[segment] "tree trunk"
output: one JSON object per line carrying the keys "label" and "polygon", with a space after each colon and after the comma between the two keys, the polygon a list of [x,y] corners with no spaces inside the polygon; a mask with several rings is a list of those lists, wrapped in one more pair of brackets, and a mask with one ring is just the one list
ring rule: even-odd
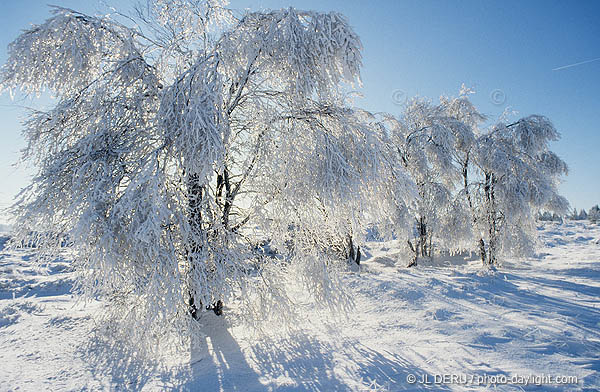
{"label": "tree trunk", "polygon": [[[420,217],[416,219],[417,225],[417,232],[418,238],[415,239],[415,249],[412,245],[409,240],[409,245],[411,249],[415,254],[415,258],[422,257],[427,257],[431,258],[432,250],[432,236],[427,226],[426,217]],[[416,260],[413,264],[416,265]]]}
{"label": "tree trunk", "polygon": [[498,222],[495,199],[495,190],[496,176],[493,174],[491,174],[490,185],[490,197],[492,210],[491,221],[491,229],[489,249],[489,259],[488,261],[489,265],[495,265],[497,260],[497,239],[498,229],[497,224]]}
{"label": "tree trunk", "polygon": [[482,262],[482,264],[486,265],[486,253],[485,242],[483,238],[482,237],[479,241],[479,247],[480,255]]}
{"label": "tree trunk", "polygon": [[347,239],[348,252],[347,257],[349,261],[354,262],[358,265],[360,265],[361,255],[360,250],[360,246],[357,246],[355,252],[352,236],[351,234],[348,234]]}
{"label": "tree trunk", "polygon": [[354,260],[355,256],[354,246],[353,243],[352,237],[349,233],[347,237],[348,255],[348,259],[350,260]]}
{"label": "tree trunk", "polygon": [[409,247],[414,254],[414,258],[413,259],[407,266],[407,268],[414,267],[412,266],[417,266],[418,253],[418,245],[414,244],[417,246],[417,248],[413,247],[413,245],[409,239],[407,242],[409,246]]}
{"label": "tree trunk", "polygon": [[[203,190],[200,184],[198,174],[192,174],[188,176],[187,183],[189,216],[188,221],[191,229],[192,235],[188,250],[186,250],[190,271],[194,271],[196,267],[195,265],[196,261],[195,258],[196,254],[200,252],[202,248],[201,244],[200,244],[194,240],[202,234],[201,219],[201,205],[203,194]],[[194,290],[189,286],[187,291],[188,297],[188,306],[190,314],[196,321],[199,317],[198,307],[196,303]],[[200,308],[203,306],[200,303]]]}
{"label": "tree trunk", "polygon": [[418,222],[418,226],[420,254],[421,258],[426,256],[427,248],[427,229],[424,217],[420,217]]}
{"label": "tree trunk", "polygon": [[428,252],[428,256],[431,260],[433,255],[432,237],[433,237],[430,233],[429,235],[429,239]]}
{"label": "tree trunk", "polygon": [[[188,192],[188,200],[189,216],[188,220],[193,235],[187,252],[187,256],[191,271],[195,271],[197,260],[196,255],[202,251],[202,245],[194,239],[199,238],[203,235],[202,228],[202,210],[203,188],[200,184],[199,176],[196,174],[188,175],[188,182],[187,186]],[[196,301],[196,294],[194,289],[189,286],[187,291],[188,297],[188,307],[190,314],[194,319],[198,320],[200,316],[199,310],[203,307],[202,301]],[[206,307],[207,310],[213,310],[215,314],[219,316],[223,314],[223,304],[221,300],[217,300],[216,303]],[[217,183],[220,181],[217,178]]]}
{"label": "tree trunk", "polygon": [[[497,247],[497,236],[498,232],[497,223],[497,214],[495,200],[494,186],[496,182],[496,179],[493,173],[485,173],[485,181],[484,190],[486,199],[487,209],[488,242],[487,256],[487,265],[493,266],[496,262],[497,252],[496,245]],[[483,260],[484,264],[486,260]]]}

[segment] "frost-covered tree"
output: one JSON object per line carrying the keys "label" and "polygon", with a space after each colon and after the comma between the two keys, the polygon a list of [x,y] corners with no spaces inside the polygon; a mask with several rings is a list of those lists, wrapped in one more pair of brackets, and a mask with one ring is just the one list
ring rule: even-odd
{"label": "frost-covered tree", "polygon": [[409,266],[416,265],[419,257],[432,257],[434,245],[433,241],[434,235],[443,237],[445,233],[438,232],[443,224],[444,214],[449,208],[452,201],[454,184],[459,177],[452,158],[452,153],[455,149],[453,129],[447,126],[448,122],[442,106],[434,105],[424,100],[414,99],[409,104],[399,121],[393,121],[392,134],[396,149],[394,157],[406,168],[415,182],[419,196],[414,211],[413,231],[407,241],[407,245],[414,257]]}
{"label": "frost-covered tree", "polygon": [[[400,121],[394,129],[394,137],[397,148],[397,157],[410,173],[416,184],[419,195],[414,213],[415,217],[413,235],[414,239],[408,239],[407,244],[414,256],[413,260],[409,265],[416,265],[418,257],[431,257],[433,248],[433,232],[440,226],[441,211],[446,208],[450,201],[452,189],[452,166],[448,155],[451,148],[448,131],[439,121],[442,114],[440,108],[422,100],[415,99],[409,103]],[[446,172],[450,175],[441,175]]]}
{"label": "frost-covered tree", "polygon": [[538,212],[536,220],[544,222],[557,222],[562,223],[563,221],[563,216],[560,215],[556,213],[551,213],[547,211],[542,212]]}
{"label": "frost-covered tree", "polygon": [[396,147],[395,156],[411,175],[416,184],[419,197],[413,212],[414,216],[413,238],[407,241],[408,248],[414,257],[410,265],[415,265],[419,257],[432,257],[434,249],[455,251],[467,248],[470,241],[470,211],[462,194],[463,175],[467,175],[463,168],[469,164],[468,152],[474,142],[478,124],[485,118],[476,111],[468,99],[469,90],[463,87],[457,98],[442,97],[438,105],[419,99],[412,99],[399,121],[392,120],[391,132],[393,141]]}
{"label": "frost-covered tree", "polygon": [[574,208],[573,211],[569,217],[569,219],[574,220],[584,220],[588,219],[588,215],[585,209],[580,209],[582,210],[578,212],[576,208]]}
{"label": "frost-covered tree", "polygon": [[561,176],[567,174],[567,166],[556,154],[549,150],[549,142],[559,139],[559,133],[547,118],[537,115],[532,115],[521,119],[511,124],[499,123],[488,132],[479,136],[471,152],[471,158],[474,166],[478,173],[477,179],[470,185],[476,231],[479,235],[479,249],[483,264],[496,265],[499,255],[527,255],[533,251],[536,238],[535,211],[542,209],[562,214],[568,209],[568,201],[558,194],[557,187]]}
{"label": "frost-covered tree", "polygon": [[600,208],[598,205],[594,205],[589,211],[589,215],[586,217],[593,223],[595,223],[600,222]]}
{"label": "frost-covered tree", "polygon": [[[473,249],[474,242],[485,264],[495,264],[499,255],[526,255],[533,251],[536,238],[535,224],[536,212],[541,209],[563,215],[568,207],[568,201],[558,194],[557,187],[562,175],[567,173],[567,165],[549,149],[549,142],[559,139],[559,134],[547,118],[535,115],[523,118],[511,124],[499,123],[487,132],[481,132],[480,127],[486,119],[475,107],[468,98],[472,91],[464,87],[457,98],[442,98],[440,106],[445,113],[438,117],[447,128],[453,130],[449,139],[453,142],[446,156],[449,163],[445,166],[438,166],[435,170],[440,176],[451,179],[458,175],[460,184],[450,180],[454,198],[451,211],[441,215],[449,222],[442,231],[442,244],[449,250]],[[431,136],[424,140],[436,146]]]}
{"label": "frost-covered tree", "polygon": [[573,210],[569,216],[568,215],[569,219],[574,220],[578,220],[578,216],[579,214],[577,210],[577,208],[573,208]]}
{"label": "frost-covered tree", "polygon": [[[345,91],[360,79],[361,42],[342,15],[289,9],[266,12],[248,12],[238,19],[220,0],[155,0],[128,17],[118,14],[98,17],[56,7],[50,19],[23,32],[9,47],[9,58],[1,73],[1,89],[36,94],[49,90],[57,99],[51,110],[31,112],[23,131],[28,142],[23,157],[39,168],[32,184],[22,192],[16,206],[18,241],[36,241],[41,259],[56,256],[65,238],[72,242],[79,289],[88,296],[105,298],[111,315],[126,326],[130,339],[147,342],[173,331],[185,337],[207,306],[220,315],[224,303],[237,300],[247,320],[260,320],[270,315],[285,318],[295,305],[287,293],[286,281],[300,283],[317,301],[335,307],[347,307],[349,299],[340,288],[339,271],[344,267],[330,251],[329,238],[360,237],[367,219],[398,222],[406,213],[405,201],[411,183],[400,166],[386,161],[388,136],[370,113],[350,107]],[[272,252],[265,253],[259,245],[268,239]]]}

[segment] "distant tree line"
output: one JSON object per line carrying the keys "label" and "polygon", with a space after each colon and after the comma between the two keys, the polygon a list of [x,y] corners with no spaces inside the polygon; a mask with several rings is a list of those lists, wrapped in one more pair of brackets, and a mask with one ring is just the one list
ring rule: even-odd
{"label": "distant tree line", "polygon": [[[567,217],[571,220],[589,220],[593,223],[598,223],[600,220],[600,209],[599,205],[594,205],[596,206],[591,207],[587,213],[585,209],[581,209],[579,212],[575,207],[573,210]],[[542,216],[545,218],[547,217],[547,212]],[[542,220],[546,220],[548,219],[539,219]]]}

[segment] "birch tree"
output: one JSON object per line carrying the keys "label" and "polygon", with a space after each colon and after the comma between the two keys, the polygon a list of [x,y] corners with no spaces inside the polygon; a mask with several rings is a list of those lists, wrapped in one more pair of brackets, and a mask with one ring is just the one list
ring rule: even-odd
{"label": "birch tree", "polygon": [[[346,309],[352,304],[339,282],[344,265],[327,250],[327,235],[361,235],[367,219],[387,220],[404,216],[412,182],[401,168],[382,158],[389,143],[371,113],[352,107],[346,92],[360,83],[361,41],[341,14],[286,9],[267,12],[248,12],[237,18],[220,0],[153,1],[130,15],[89,16],[69,9],[52,8],[52,18],[23,32],[9,47],[9,58],[1,73],[1,89],[35,95],[48,90],[57,98],[51,110],[31,112],[23,127],[28,144],[22,157],[39,168],[31,185],[23,191],[15,206],[18,231],[15,244],[36,241],[41,261],[57,255],[65,238],[71,242],[79,289],[85,296],[107,300],[110,317],[124,327],[132,341],[149,342],[171,332],[186,337],[200,324],[196,322],[207,308],[222,315],[224,304],[237,303],[246,320],[259,322],[269,316],[285,320],[297,305],[285,289],[291,280],[317,301],[336,309]],[[260,252],[258,244],[267,238],[275,251],[270,256]]]}
{"label": "birch tree", "polygon": [[567,200],[558,194],[558,185],[562,176],[568,174],[567,164],[549,149],[549,143],[558,139],[560,135],[546,116],[532,115],[510,124],[498,123],[489,132],[479,136],[472,153],[473,163],[481,175],[474,184],[476,204],[474,210],[476,226],[479,232],[479,250],[483,264],[497,265],[499,255],[512,256],[520,256],[529,255],[535,248],[537,237],[535,222],[535,212],[541,209],[564,215],[569,206]]}
{"label": "birch tree", "polygon": [[435,246],[442,250],[458,251],[469,247],[470,233],[470,211],[461,192],[464,179],[468,174],[464,168],[469,166],[468,152],[474,142],[478,124],[485,118],[476,111],[468,99],[469,91],[463,87],[460,94],[457,98],[442,97],[438,106],[421,99],[412,99],[399,121],[393,121],[392,131],[394,143],[396,147],[395,156],[411,175],[416,184],[419,196],[416,200],[416,207],[413,212],[414,216],[412,239],[407,242],[409,250],[415,256],[409,265],[415,265],[420,257],[432,258]]}

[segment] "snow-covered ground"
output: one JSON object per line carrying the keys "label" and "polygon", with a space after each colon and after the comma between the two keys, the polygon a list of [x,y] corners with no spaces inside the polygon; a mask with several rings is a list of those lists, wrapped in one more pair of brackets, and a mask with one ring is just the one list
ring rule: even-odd
{"label": "snow-covered ground", "polygon": [[[55,260],[46,274],[32,266],[27,252],[0,251],[0,390],[151,390],[238,391],[429,390],[433,391],[494,390],[535,390],[594,391],[600,389],[600,227],[586,222],[569,222],[562,224],[547,223],[540,231],[544,247],[536,259],[507,262],[495,273],[483,271],[478,261],[454,257],[447,264],[441,259],[433,265],[420,264],[417,268],[407,269],[396,265],[397,248],[394,242],[370,242],[361,272],[348,274],[347,279],[355,298],[356,308],[347,319],[332,318],[321,312],[308,312],[293,331],[279,331],[275,327],[258,337],[240,325],[226,325],[224,320],[208,313],[204,320],[212,332],[194,347],[190,360],[173,360],[171,364],[161,365],[140,362],[123,350],[108,349],[93,333],[95,323],[90,315],[102,305],[98,303],[79,304],[71,294],[72,274],[68,260]],[[5,235],[0,238],[0,249],[4,249]]]}

